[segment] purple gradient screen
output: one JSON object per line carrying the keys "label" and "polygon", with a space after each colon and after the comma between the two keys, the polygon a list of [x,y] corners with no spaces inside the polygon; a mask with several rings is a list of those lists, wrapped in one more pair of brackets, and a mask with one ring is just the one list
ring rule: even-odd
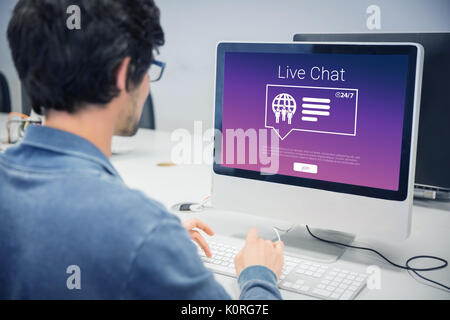
{"label": "purple gradient screen", "polygon": [[[328,54],[257,53],[227,52],[225,56],[224,73],[222,130],[223,134],[222,157],[222,166],[255,171],[264,171],[265,163],[227,163],[226,130],[231,129],[266,129],[270,140],[270,134],[277,133],[279,152],[277,174],[398,191],[399,184],[404,108],[407,78],[408,55]],[[321,76],[322,67],[330,72],[336,70],[333,79]],[[305,164],[315,169],[299,170],[294,163]],[[299,79],[295,70],[304,69],[303,79]],[[269,147],[269,143],[258,143],[257,148]],[[277,109],[280,104],[285,107],[284,117],[282,109]],[[317,72],[311,74],[312,69]]]}

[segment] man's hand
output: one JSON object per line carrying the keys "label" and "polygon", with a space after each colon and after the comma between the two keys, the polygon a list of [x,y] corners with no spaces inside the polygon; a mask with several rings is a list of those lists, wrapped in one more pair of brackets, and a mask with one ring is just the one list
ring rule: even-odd
{"label": "man's hand", "polygon": [[283,255],[284,243],[281,241],[273,242],[269,240],[265,240],[258,237],[258,231],[255,227],[249,230],[244,247],[236,256],[234,261],[235,261],[236,274],[239,276],[242,270],[249,266],[256,265],[262,265],[267,267],[275,273],[278,279],[280,277],[283,265]]}
{"label": "man's hand", "polygon": [[199,229],[203,231],[207,234],[211,236],[215,234],[207,224],[195,218],[194,219],[190,219],[183,222],[183,224],[184,228],[188,231],[191,238],[193,240],[200,246],[205,253],[207,257],[211,258],[212,256],[210,249],[207,242],[206,241],[199,231],[198,231],[194,229]]}

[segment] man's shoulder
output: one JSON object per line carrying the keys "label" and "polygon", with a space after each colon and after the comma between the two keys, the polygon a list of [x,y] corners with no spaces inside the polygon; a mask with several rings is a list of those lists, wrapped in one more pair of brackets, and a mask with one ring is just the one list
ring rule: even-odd
{"label": "man's shoulder", "polygon": [[139,190],[130,188],[120,181],[110,181],[106,180],[101,180],[96,183],[99,199],[103,204],[98,204],[101,206],[123,216],[143,215],[148,218],[160,220],[170,219],[174,217],[173,215],[169,213],[163,204],[156,200],[149,197]]}
{"label": "man's shoulder", "polygon": [[63,211],[72,211],[71,207],[77,209],[72,212],[77,219],[88,219],[97,223],[97,228],[102,229],[106,228],[122,234],[129,232],[133,235],[144,235],[165,221],[173,221],[179,219],[168,211],[163,204],[149,197],[141,191],[130,188],[126,185],[117,177],[113,177],[103,174],[99,176],[94,173],[90,174],[84,173],[72,177],[77,181],[70,182],[66,182],[67,186],[60,186],[65,190],[62,192],[72,195],[68,199],[66,196]]}

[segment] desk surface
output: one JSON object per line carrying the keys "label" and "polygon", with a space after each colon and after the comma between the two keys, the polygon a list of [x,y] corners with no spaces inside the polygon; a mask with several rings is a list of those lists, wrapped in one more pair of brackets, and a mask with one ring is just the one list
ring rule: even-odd
{"label": "desk surface", "polygon": [[[158,200],[168,207],[181,202],[199,202],[211,193],[211,167],[207,165],[180,165],[169,167],[161,167],[156,164],[171,161],[171,148],[177,143],[171,141],[170,133],[146,130],[140,130],[134,138],[121,138],[120,143],[125,143],[133,149],[122,154],[114,155],[110,158],[127,185],[142,191],[150,197]],[[432,203],[425,201],[414,201],[411,237],[405,241],[397,243],[386,243],[358,237],[356,243],[377,249],[396,262],[404,263],[409,257],[422,254],[438,256],[450,261],[450,203]],[[357,299],[450,299],[450,294],[442,290],[434,288],[415,278],[406,271],[394,268],[373,254],[352,249],[348,249],[341,258],[344,263],[357,264],[364,266],[375,265],[381,267],[381,290],[367,290],[362,291]],[[197,217],[210,224],[217,234],[229,235],[237,233],[244,233],[253,226],[263,229],[268,225],[263,218],[235,212],[223,212],[212,209],[208,209],[199,213],[186,213],[179,215],[181,219]],[[237,298],[239,293],[235,279],[216,274],[217,279],[221,282],[232,297]],[[443,270],[428,272],[423,275],[450,285],[450,267]],[[310,297],[282,290],[282,294],[285,299],[311,299]]]}

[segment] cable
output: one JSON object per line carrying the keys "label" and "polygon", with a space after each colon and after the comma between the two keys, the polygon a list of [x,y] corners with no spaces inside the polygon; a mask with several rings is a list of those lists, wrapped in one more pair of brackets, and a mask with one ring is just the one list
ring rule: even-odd
{"label": "cable", "polygon": [[296,225],[295,224],[293,225],[287,229],[282,229],[275,226],[272,226],[272,228],[277,230],[278,231],[284,232],[284,234],[285,234],[291,231]]}
{"label": "cable", "polygon": [[276,227],[272,227],[272,228],[276,234],[278,238],[278,241],[281,241],[280,235]]}
{"label": "cable", "polygon": [[[409,258],[406,262],[404,266],[394,263],[379,252],[377,250],[365,247],[361,247],[350,245],[345,244],[321,238],[313,234],[310,230],[308,225],[306,225],[306,229],[311,236],[316,239],[328,243],[338,245],[351,248],[363,250],[370,251],[380,256],[386,261],[392,265],[398,268],[406,270],[411,271],[418,276],[423,279],[430,282],[442,287],[450,292],[450,287],[433,280],[429,279],[418,273],[418,272],[431,271],[442,269],[448,266],[448,262],[444,259],[439,257],[426,255],[420,255]],[[440,261],[442,264],[435,267],[425,268],[415,268],[410,266],[410,262],[414,260],[421,259],[424,258],[432,259]]]}

